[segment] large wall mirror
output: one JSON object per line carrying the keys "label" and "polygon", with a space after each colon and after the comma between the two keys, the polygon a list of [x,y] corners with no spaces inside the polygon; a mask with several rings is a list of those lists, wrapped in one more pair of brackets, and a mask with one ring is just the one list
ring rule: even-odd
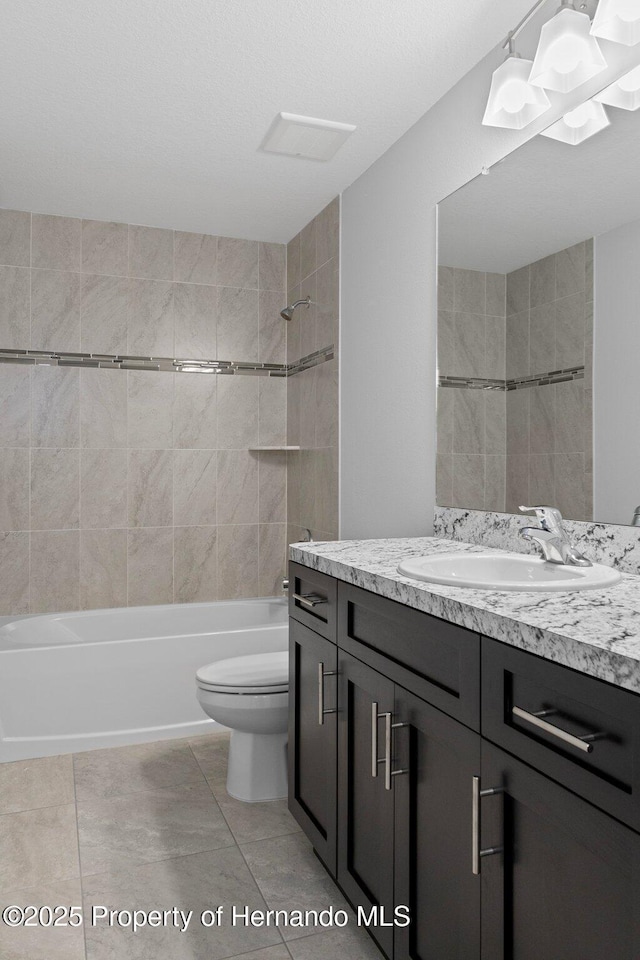
{"label": "large wall mirror", "polygon": [[516,513],[520,504],[547,503],[558,506],[566,518],[631,525],[640,499],[640,112],[611,111],[611,126],[575,148],[540,135],[442,202],[439,208],[439,256],[437,501],[440,505]]}

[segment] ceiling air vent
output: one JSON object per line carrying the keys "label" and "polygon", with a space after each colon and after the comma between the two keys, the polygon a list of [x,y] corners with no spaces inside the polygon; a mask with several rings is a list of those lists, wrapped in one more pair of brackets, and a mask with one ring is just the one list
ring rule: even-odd
{"label": "ceiling air vent", "polygon": [[283,112],[276,117],[262,145],[262,149],[266,151],[300,158],[324,161],[330,160],[350,135],[356,129],[354,125],[289,114]]}

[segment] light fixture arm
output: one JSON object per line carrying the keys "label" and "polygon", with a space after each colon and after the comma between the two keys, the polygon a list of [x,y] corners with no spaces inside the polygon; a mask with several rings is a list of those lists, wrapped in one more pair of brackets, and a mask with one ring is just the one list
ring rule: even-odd
{"label": "light fixture arm", "polygon": [[[502,45],[503,49],[509,48],[510,50],[512,44],[538,11],[548,0],[537,0],[537,1],[521,21],[517,25],[514,29],[510,31]],[[566,5],[564,0],[562,1],[563,6]]]}

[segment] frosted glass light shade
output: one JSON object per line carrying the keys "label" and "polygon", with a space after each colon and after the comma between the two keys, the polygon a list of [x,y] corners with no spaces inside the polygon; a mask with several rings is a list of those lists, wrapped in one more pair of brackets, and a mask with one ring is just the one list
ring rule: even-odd
{"label": "frosted glass light shade", "polygon": [[640,3],[636,0],[600,0],[591,29],[592,35],[629,46],[637,44],[640,40]]}
{"label": "frosted glass light shade", "polygon": [[534,85],[566,94],[581,85],[605,69],[607,65],[596,39],[590,33],[591,22],[588,15],[570,8],[563,8],[548,22],[543,26],[529,81]]}
{"label": "frosted glass light shade", "polygon": [[602,104],[590,100],[568,113],[562,118],[544,131],[541,135],[572,145],[577,145],[609,126],[610,121]]}
{"label": "frosted glass light shade", "polygon": [[549,109],[551,105],[545,91],[529,83],[532,61],[510,56],[493,74],[488,102],[483,121],[484,125],[516,129],[522,129]]}
{"label": "frosted glass light shade", "polygon": [[640,67],[637,67],[601,92],[593,98],[598,102],[630,111],[634,111],[640,109]]}

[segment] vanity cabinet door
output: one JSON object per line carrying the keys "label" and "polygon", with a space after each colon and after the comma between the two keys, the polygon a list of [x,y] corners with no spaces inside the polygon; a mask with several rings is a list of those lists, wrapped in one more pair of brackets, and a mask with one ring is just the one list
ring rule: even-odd
{"label": "vanity cabinet door", "polygon": [[312,843],[315,850],[331,874],[336,876],[337,785],[337,649],[335,645],[294,620],[290,620],[289,744],[288,751],[289,808]]}
{"label": "vanity cabinet door", "polygon": [[410,907],[411,926],[395,928],[394,960],[472,960],[480,957],[480,880],[472,872],[472,783],[480,768],[480,736],[400,687],[396,687],[394,722],[408,725],[394,729],[394,769],[403,771],[392,778],[395,801],[395,902]]}
{"label": "vanity cabinet door", "polygon": [[[392,714],[394,707],[394,684],[371,668],[340,650],[338,663],[340,712],[338,716],[339,761],[338,768],[338,883],[354,907],[363,907],[368,915],[373,908],[382,908],[386,922],[392,922],[394,903],[394,792],[385,788],[385,763],[377,763],[374,778],[373,765],[377,740],[377,759],[385,759],[386,714]],[[385,954],[391,958],[393,949],[393,926],[369,926],[369,931]]]}
{"label": "vanity cabinet door", "polygon": [[501,787],[505,793],[481,798],[481,847],[504,846],[504,852],[481,858],[482,900],[482,960],[636,960],[640,955],[640,836],[593,806],[485,741],[482,746],[482,789]]}

